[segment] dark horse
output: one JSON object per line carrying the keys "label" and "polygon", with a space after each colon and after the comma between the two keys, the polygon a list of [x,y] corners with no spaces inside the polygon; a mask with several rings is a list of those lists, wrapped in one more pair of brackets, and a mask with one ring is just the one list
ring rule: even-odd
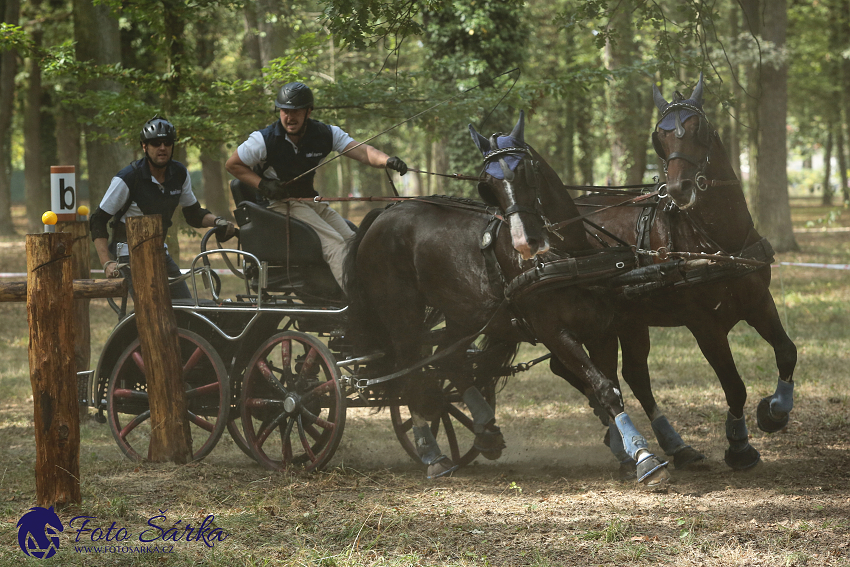
{"label": "dark horse", "polygon": [[[479,191],[491,209],[454,204],[446,199],[411,200],[368,214],[348,252],[345,268],[349,310],[349,326],[360,349],[389,349],[390,370],[407,369],[420,358],[426,308],[435,308],[445,315],[447,336],[444,345],[469,345],[469,339],[483,332],[488,339],[514,345],[536,337],[593,393],[611,422],[616,424],[629,456],[637,461],[640,480],[651,487],[669,478],[664,464],[648,451],[646,442],[624,412],[622,397],[610,376],[616,376],[616,337],[611,326],[613,311],[608,293],[592,288],[576,286],[540,289],[506,300],[505,284],[550,260],[560,259],[591,248],[579,222],[547,234],[547,225],[578,216],[578,209],[553,172],[524,141],[524,114],[509,135],[495,134],[488,140],[469,127],[474,141],[485,159]],[[492,458],[500,453],[503,443],[492,409],[466,375],[454,374],[451,378],[472,415],[476,433],[475,447]],[[417,448],[432,477],[449,472],[454,466],[441,453],[427,425],[428,408],[414,399],[410,405]],[[424,374],[410,373],[406,380],[421,380]],[[595,360],[609,361],[607,367],[599,368]]]}
{"label": "dark horse", "polygon": [[[724,461],[736,471],[754,466],[761,456],[749,443],[744,414],[747,391],[732,356],[727,334],[740,321],[746,321],[773,347],[780,376],[775,394],[760,401],[757,413],[759,429],[775,433],[787,423],[793,404],[793,373],[796,363],[796,348],[783,329],[770,290],[772,249],[755,229],[740,185],[718,134],[703,114],[703,83],[702,76],[688,100],[678,94],[669,104],[653,84],[653,97],[662,117],[652,135],[653,146],[663,162],[666,175],[666,192],[653,209],[615,207],[591,214],[595,207],[616,203],[621,197],[591,195],[577,200],[580,210],[606,231],[639,248],[662,252],[654,257],[655,280],[625,290],[628,296],[619,301],[615,323],[622,350],[622,373],[650,419],[659,444],[680,468],[705,457],[685,444],[659,409],[651,390],[647,360],[650,350],[649,327],[687,327],[695,337],[702,352],[714,370],[725,393],[729,409],[726,422],[726,434],[729,444]],[[740,257],[761,261],[742,265],[727,261],[681,273],[682,262],[660,264],[665,255],[676,258],[676,252],[705,253]],[[598,244],[614,241],[600,230],[595,234]],[[622,461],[627,458],[613,442],[610,447]]]}

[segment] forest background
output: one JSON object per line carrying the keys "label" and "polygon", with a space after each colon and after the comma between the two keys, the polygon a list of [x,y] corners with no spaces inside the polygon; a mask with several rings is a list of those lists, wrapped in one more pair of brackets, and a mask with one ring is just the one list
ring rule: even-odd
{"label": "forest background", "polygon": [[[341,126],[360,142],[382,133],[371,144],[419,169],[441,173],[476,174],[481,160],[466,134],[470,123],[485,134],[511,128],[521,108],[528,113],[529,140],[554,166],[567,186],[643,183],[662,173],[649,138],[658,115],[650,91],[655,82],[669,101],[677,89],[687,98],[702,72],[706,82],[705,107],[744,182],[757,229],[780,251],[797,249],[790,221],[789,192],[816,193],[825,205],[848,206],[847,178],[850,125],[850,0],[549,0],[285,0],[0,0],[0,235],[14,237],[12,203],[24,200],[29,232],[41,231],[41,214],[50,208],[49,165],[76,165],[80,197],[94,209],[116,172],[141,155],[137,138],[142,124],[157,113],[168,117],[178,128],[177,158],[196,172],[195,189],[205,206],[219,214],[232,209],[223,162],[249,133],[274,121],[273,94],[283,83],[301,79],[313,88],[317,101],[314,118]],[[393,192],[384,173],[341,158],[318,170],[317,185],[323,195],[389,195]],[[474,196],[475,185],[411,173],[396,182],[405,194],[446,194]],[[803,166],[788,169],[793,159]]]}

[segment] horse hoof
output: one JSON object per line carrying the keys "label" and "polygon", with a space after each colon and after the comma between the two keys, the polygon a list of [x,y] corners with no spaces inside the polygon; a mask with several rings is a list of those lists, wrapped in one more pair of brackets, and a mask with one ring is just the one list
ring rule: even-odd
{"label": "horse hoof", "polygon": [[678,470],[687,468],[695,464],[705,460],[705,456],[688,445],[684,445],[675,452],[673,456],[674,467]]}
{"label": "horse hoof", "polygon": [[491,426],[482,432],[476,434],[473,446],[485,459],[494,460],[500,458],[502,451],[506,446],[503,436],[498,426]]}
{"label": "horse hoof", "polygon": [[745,449],[739,452],[734,452],[728,449],[726,450],[724,460],[728,466],[735,470],[740,471],[752,468],[760,461],[760,455],[758,451],[749,444]]}
{"label": "horse hoof", "polygon": [[774,418],[771,414],[770,407],[770,397],[766,397],[761,400],[757,407],[757,424],[760,429],[767,433],[772,433],[777,432],[784,428],[789,423],[789,414],[786,413],[782,418],[778,419]]}
{"label": "horse hoof", "polygon": [[642,483],[647,488],[656,488],[669,481],[670,475],[666,468],[668,461],[663,462],[653,455],[645,458],[637,464],[636,471],[638,482]]}
{"label": "horse hoof", "polygon": [[459,465],[454,464],[447,456],[441,455],[428,466],[426,477],[427,479],[431,480],[449,475],[458,469]]}

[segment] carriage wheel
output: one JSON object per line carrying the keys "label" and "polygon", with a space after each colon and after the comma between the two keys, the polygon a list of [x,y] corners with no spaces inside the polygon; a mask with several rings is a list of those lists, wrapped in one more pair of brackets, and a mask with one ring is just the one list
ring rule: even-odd
{"label": "carriage wheel", "polygon": [[[449,380],[443,379],[441,384],[443,392],[443,407],[439,418],[431,421],[431,430],[443,451],[448,447],[451,460],[457,465],[464,466],[470,463],[479,455],[479,451],[473,447],[474,440],[473,423],[459,394]],[[422,462],[415,447],[412,429],[413,423],[406,406],[392,405],[390,409],[393,428],[397,438],[409,456],[421,466]],[[489,404],[495,409],[495,382],[489,382],[484,388],[477,380],[476,384]]]}
{"label": "carriage wheel", "polygon": [[309,471],[319,470],[329,462],[340,442],[344,428],[346,407],[339,383],[340,376],[334,357],[327,347],[314,336],[294,331],[286,331],[274,335],[261,346],[252,358],[244,374],[241,407],[242,431],[258,462],[269,470],[282,470],[291,465],[298,465]]}
{"label": "carriage wheel", "polygon": [[[186,390],[187,418],[190,429],[192,449],[192,460],[200,460],[211,452],[220,438],[227,423],[230,395],[228,376],[224,364],[209,342],[194,332],[178,328],[180,358]],[[107,391],[107,420],[113,435],[124,454],[134,460],[141,460],[149,457],[151,423],[146,379],[140,341],[137,337],[124,351],[117,361],[110,378]]]}

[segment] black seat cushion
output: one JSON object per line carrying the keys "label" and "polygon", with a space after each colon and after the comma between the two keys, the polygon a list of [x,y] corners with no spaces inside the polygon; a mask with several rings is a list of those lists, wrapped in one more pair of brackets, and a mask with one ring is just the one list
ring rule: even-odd
{"label": "black seat cushion", "polygon": [[288,230],[289,266],[324,264],[320,240],[315,231],[307,224],[299,220],[268,209],[249,201],[242,201],[235,210],[235,217],[239,226],[242,249],[255,255],[262,261],[283,265],[287,264],[287,232]]}

